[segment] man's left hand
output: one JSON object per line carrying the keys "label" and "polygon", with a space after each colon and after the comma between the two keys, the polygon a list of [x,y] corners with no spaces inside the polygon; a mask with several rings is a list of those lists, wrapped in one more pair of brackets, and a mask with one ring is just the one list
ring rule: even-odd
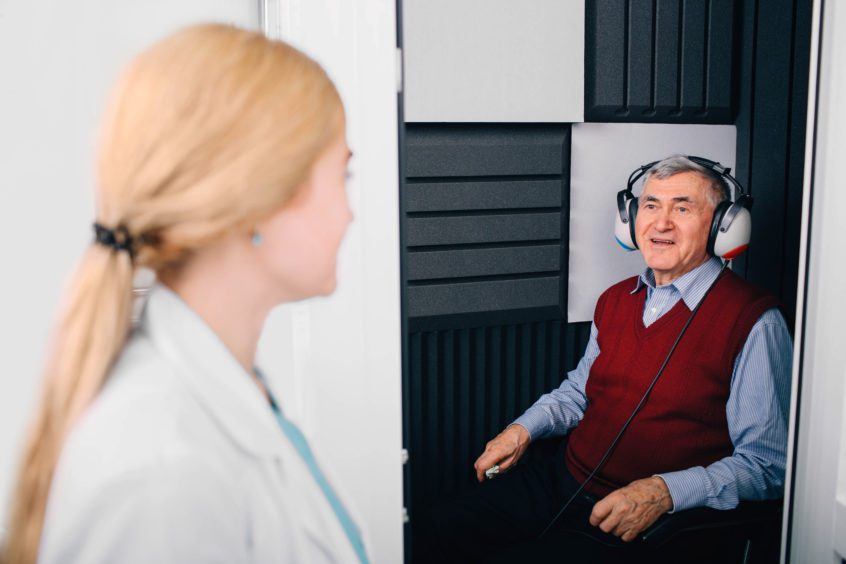
{"label": "man's left hand", "polygon": [[590,525],[597,526],[603,531],[619,537],[626,542],[634,540],[640,532],[652,525],[661,515],[671,510],[673,506],[672,498],[663,479],[655,476],[649,478],[637,480],[627,486],[614,491],[595,504],[590,517]]}

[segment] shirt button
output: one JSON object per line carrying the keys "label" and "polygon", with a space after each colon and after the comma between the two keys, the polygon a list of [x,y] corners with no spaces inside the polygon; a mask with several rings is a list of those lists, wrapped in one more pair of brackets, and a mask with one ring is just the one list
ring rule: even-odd
{"label": "shirt button", "polygon": [[652,309],[651,307],[651,312],[654,313],[657,311],[657,308],[653,307]]}

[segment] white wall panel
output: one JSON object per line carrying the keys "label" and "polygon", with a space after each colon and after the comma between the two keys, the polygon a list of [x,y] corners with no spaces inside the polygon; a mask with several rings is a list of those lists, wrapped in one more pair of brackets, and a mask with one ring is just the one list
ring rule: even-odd
{"label": "white wall panel", "polygon": [[181,26],[198,21],[222,21],[256,29],[258,25],[258,2],[247,0],[149,0],[142,2],[103,0],[78,0],[0,1],[0,68],[3,74],[0,92],[0,255],[3,264],[0,279],[0,516],[0,535],[25,429],[33,409],[47,338],[67,276],[92,237],[94,141],[107,93],[120,68],[143,47]]}
{"label": "white wall panel", "polygon": [[403,4],[403,19],[405,74],[405,120],[410,122],[583,122],[584,70],[584,0],[406,0]]}
{"label": "white wall panel", "polygon": [[[816,0],[814,10],[810,81],[802,230],[794,369],[793,419],[788,457],[788,493],[792,491],[790,512],[785,511],[790,533],[789,550],[785,550],[786,563],[840,564],[846,556],[846,386],[846,366],[843,355],[843,321],[846,314],[846,265],[843,260],[843,227],[846,220],[846,168],[842,165],[846,147],[846,111],[841,102],[846,94],[846,5]],[[801,382],[801,393],[794,392]]]}
{"label": "white wall panel", "polygon": [[333,296],[281,307],[272,314],[262,338],[260,361],[290,416],[301,424],[362,527],[366,545],[375,563],[403,561],[400,279],[396,16],[394,0],[265,0],[267,27],[269,35],[287,40],[320,61],[335,82],[346,107],[348,143],[354,154],[348,188],[355,220],[348,231],[339,257],[338,288]]}
{"label": "white wall panel", "polygon": [[[625,188],[630,173],[637,167],[673,154],[689,154],[711,159],[733,169],[735,162],[736,129],[729,125],[623,124],[582,123],[573,125],[572,134],[570,206],[568,322],[591,321],[598,296],[612,284],[641,272],[646,267],[640,253],[624,251],[615,240],[613,233],[617,191]],[[642,181],[634,186],[635,195],[640,194]]]}

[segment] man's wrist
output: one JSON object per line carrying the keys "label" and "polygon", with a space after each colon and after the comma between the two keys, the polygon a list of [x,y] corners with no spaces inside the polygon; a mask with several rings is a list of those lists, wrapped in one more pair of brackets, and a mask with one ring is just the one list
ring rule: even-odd
{"label": "man's wrist", "polygon": [[518,441],[521,443],[526,443],[531,442],[531,433],[526,426],[520,423],[514,422],[506,426],[506,431],[507,430],[513,427],[518,434]]}
{"label": "man's wrist", "polygon": [[528,431],[530,441],[543,436],[546,432],[545,427],[548,423],[548,417],[541,411],[530,408],[509,425],[519,425]]}
{"label": "man's wrist", "polygon": [[651,479],[654,480],[655,485],[662,491],[660,502],[665,512],[672,512],[674,505],[672,495],[666,482],[661,475],[653,475]]}
{"label": "man's wrist", "polygon": [[708,500],[706,474],[703,467],[695,467],[686,470],[667,472],[656,475],[663,479],[669,490],[673,503],[672,512],[677,512],[696,507],[705,506]]}

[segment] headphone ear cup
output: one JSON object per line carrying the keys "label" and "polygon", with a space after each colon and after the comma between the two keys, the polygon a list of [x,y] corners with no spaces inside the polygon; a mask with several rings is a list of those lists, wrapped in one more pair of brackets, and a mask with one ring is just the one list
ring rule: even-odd
{"label": "headphone ear cup", "polygon": [[725,212],[736,214],[728,227],[717,226],[716,232],[713,236],[712,254],[725,260],[732,260],[745,251],[749,246],[751,235],[751,212],[740,203],[732,203]]}
{"label": "headphone ear cup", "polygon": [[[631,212],[633,201],[636,209],[637,198],[629,198],[624,194],[625,199],[618,202],[620,207],[615,216],[614,234],[616,240],[621,247],[628,251],[633,251],[637,249],[637,245],[633,235],[634,231],[634,219]],[[625,216],[626,222],[622,221]]]}
{"label": "headphone ear cup", "polygon": [[728,210],[732,204],[732,202],[727,200],[718,204],[714,211],[707,244],[707,251],[710,255],[719,256],[715,254],[715,244],[719,234],[720,226]]}
{"label": "headphone ear cup", "polygon": [[629,214],[630,222],[629,220],[630,236],[631,240],[635,248],[639,248],[636,238],[636,218],[639,207],[639,201],[637,197],[631,199],[628,206]]}

